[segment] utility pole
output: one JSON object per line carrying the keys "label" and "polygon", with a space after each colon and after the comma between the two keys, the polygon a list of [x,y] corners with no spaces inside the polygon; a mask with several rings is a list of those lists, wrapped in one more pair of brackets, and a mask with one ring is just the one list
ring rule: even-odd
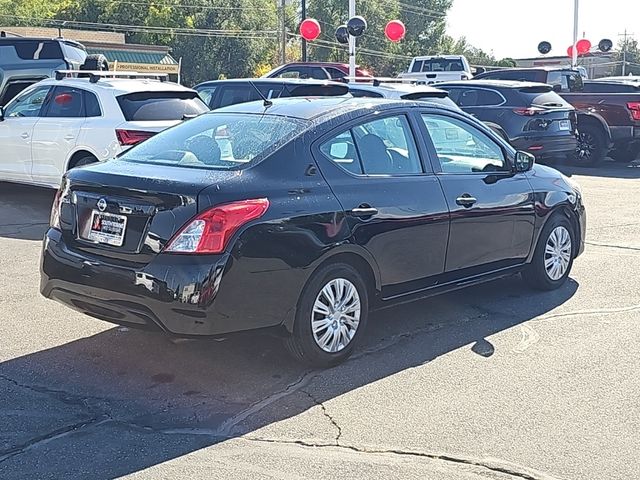
{"label": "utility pole", "polygon": [[[302,39],[302,61],[305,62],[307,61],[307,42],[303,37]],[[301,0],[301,14],[302,20],[306,19],[306,0]]]}
{"label": "utility pole", "polygon": [[281,0],[280,3],[281,31],[281,64],[286,64],[286,43],[287,39],[286,30],[285,7],[286,0]]}
{"label": "utility pole", "polygon": [[622,76],[626,76],[626,66],[627,62],[626,61],[627,57],[628,45],[628,37],[632,36],[633,34],[628,33],[626,28],[624,32],[624,33],[618,35],[624,38],[623,42],[622,51],[623,58],[622,61]]}
{"label": "utility pole", "polygon": [[577,65],[578,54],[577,49],[578,33],[579,21],[578,23],[579,17],[579,0],[574,0],[574,23],[573,38],[572,61],[571,65],[574,69]]}
{"label": "utility pole", "polygon": [[[356,37],[349,35],[349,42],[348,46],[349,50],[349,77],[354,78],[356,75]],[[353,18],[356,14],[356,7],[355,0],[349,0],[349,19]]]}

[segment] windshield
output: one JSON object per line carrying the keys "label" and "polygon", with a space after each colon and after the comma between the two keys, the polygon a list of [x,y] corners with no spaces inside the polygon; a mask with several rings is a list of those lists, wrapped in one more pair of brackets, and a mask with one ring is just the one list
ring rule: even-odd
{"label": "windshield", "polygon": [[258,162],[304,131],[307,123],[301,120],[285,117],[254,114],[214,114],[200,116],[161,133],[133,148],[119,158],[126,161],[221,170],[245,168]]}

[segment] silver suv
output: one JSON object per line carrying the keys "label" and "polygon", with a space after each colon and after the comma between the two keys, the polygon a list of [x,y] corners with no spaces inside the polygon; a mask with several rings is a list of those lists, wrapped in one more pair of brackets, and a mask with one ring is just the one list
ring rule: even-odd
{"label": "silver suv", "polygon": [[0,32],[0,106],[4,106],[19,93],[29,86],[43,79],[53,77],[56,70],[108,70],[108,64],[106,58],[102,55],[88,55],[84,46],[77,42],[60,38],[53,39],[18,37],[9,36],[4,32]]}

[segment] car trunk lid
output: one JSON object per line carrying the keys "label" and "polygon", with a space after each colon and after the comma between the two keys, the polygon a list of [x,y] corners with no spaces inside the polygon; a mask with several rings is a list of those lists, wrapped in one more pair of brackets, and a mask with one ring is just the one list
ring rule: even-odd
{"label": "car trunk lid", "polygon": [[159,166],[114,160],[70,171],[65,184],[65,199],[61,213],[61,230],[69,247],[95,256],[111,258],[115,263],[136,264],[146,264],[161,251],[172,236],[187,222],[198,213],[198,193],[213,183],[225,182],[232,173],[180,167]]}

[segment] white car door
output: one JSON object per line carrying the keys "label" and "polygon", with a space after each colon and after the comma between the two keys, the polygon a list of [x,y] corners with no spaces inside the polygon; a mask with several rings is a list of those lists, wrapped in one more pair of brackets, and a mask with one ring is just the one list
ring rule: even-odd
{"label": "white car door", "polygon": [[66,169],[66,162],[75,148],[82,128],[86,120],[84,90],[68,86],[55,86],[36,128],[33,133],[32,150],[32,166],[31,175],[34,182],[51,185],[58,185]]}
{"label": "white car door", "polygon": [[41,111],[51,89],[49,85],[45,86],[33,87],[26,90],[10,102],[4,109],[4,118],[0,123],[0,180],[6,180],[31,183],[31,176],[32,154],[32,144],[35,125],[39,122]]}

